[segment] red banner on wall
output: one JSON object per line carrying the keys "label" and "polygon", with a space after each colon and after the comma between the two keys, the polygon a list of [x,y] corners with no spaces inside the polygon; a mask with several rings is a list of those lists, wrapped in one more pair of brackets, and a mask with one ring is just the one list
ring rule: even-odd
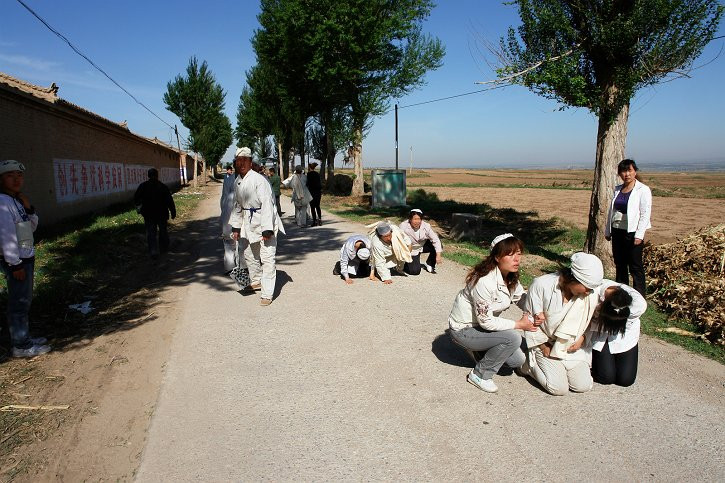
{"label": "red banner on wall", "polygon": [[[125,165],[121,163],[110,163],[91,161],[68,160],[54,159],[53,164],[56,199],[59,203],[68,202],[134,190],[144,181],[148,179],[148,171],[152,166],[132,165]],[[162,168],[160,172],[160,180],[166,184],[173,184],[179,182],[178,170],[174,168]]]}

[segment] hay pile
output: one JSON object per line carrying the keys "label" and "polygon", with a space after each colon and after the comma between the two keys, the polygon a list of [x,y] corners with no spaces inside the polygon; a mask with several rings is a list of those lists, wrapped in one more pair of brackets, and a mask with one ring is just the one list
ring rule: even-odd
{"label": "hay pile", "polygon": [[725,345],[725,223],[705,228],[688,237],[673,243],[648,247],[644,254],[648,289],[651,298],[662,308],[675,317],[689,321],[699,326],[708,340],[719,345]]}

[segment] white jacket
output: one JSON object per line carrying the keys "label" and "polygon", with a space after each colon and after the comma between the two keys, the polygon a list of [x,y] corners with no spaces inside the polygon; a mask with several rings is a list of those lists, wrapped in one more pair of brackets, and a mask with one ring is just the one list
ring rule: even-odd
{"label": "white jacket", "polygon": [[477,326],[489,331],[498,331],[514,329],[515,321],[497,316],[512,304],[518,302],[522,297],[524,290],[520,283],[515,287],[514,292],[510,292],[498,267],[479,279],[475,285],[464,287],[457,295],[448,320],[450,328],[455,331]]}
{"label": "white jacket", "polygon": [[[652,202],[652,196],[650,188],[639,181],[635,180],[635,184],[630,194],[627,206],[627,223],[628,227],[627,231],[635,233],[635,238],[644,240],[645,231],[651,227],[650,219]],[[614,203],[621,190],[624,185],[617,185],[614,191],[614,195],[610,203],[605,230],[605,237],[611,236],[611,232],[612,218],[614,214]]]}
{"label": "white jacket", "polygon": [[609,343],[609,350],[611,354],[616,354],[625,352],[633,348],[638,342],[640,335],[640,318],[647,308],[646,300],[635,290],[627,285],[604,279],[601,285],[597,289],[600,302],[603,302],[606,289],[612,286],[618,286],[624,289],[632,298],[632,303],[630,306],[630,314],[625,326],[625,331],[623,334],[609,335],[598,332],[598,324],[593,320],[586,336],[587,342],[593,350],[600,352],[603,350],[605,342]]}
{"label": "white jacket", "polygon": [[25,248],[18,245],[18,241],[16,229],[16,224],[24,221],[30,221],[32,230],[34,233],[38,224],[38,216],[35,214],[26,214],[25,210],[21,202],[6,194],[2,193],[0,196],[0,243],[2,246],[2,255],[6,263],[11,266],[15,266],[20,264],[22,258],[32,258],[35,254],[34,247]]}

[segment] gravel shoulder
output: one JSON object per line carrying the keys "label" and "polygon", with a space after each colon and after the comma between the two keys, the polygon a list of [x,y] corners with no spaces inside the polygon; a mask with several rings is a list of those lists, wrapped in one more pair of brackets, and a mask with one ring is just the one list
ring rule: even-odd
{"label": "gravel shoulder", "polygon": [[[221,272],[221,244],[211,221],[195,267],[189,267],[189,282],[184,298],[176,304],[178,319],[163,380],[137,475],[137,481],[358,480],[473,480],[483,476],[510,480],[641,479],[725,481],[725,437],[720,429],[725,413],[725,372],[722,365],[645,336],[640,342],[640,369],[637,382],[630,389],[595,385],[593,392],[556,397],[545,394],[526,379],[513,375],[496,377],[499,394],[485,394],[464,380],[472,364],[444,333],[453,298],[462,285],[466,269],[445,259],[436,275],[424,273],[417,277],[395,277],[392,286],[362,279],[349,286],[330,273],[345,237],[364,230],[363,226],[325,214],[323,226],[298,230],[291,221],[292,208],[284,197],[286,235],[278,243],[276,299],[270,307],[260,307],[258,295],[243,296]],[[217,217],[218,201],[213,195],[201,205],[201,217]]]}

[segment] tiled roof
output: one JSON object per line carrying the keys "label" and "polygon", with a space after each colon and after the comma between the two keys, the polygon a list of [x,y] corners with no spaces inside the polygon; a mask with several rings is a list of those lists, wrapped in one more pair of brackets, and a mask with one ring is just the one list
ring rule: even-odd
{"label": "tiled roof", "polygon": [[0,71],[0,83],[6,84],[17,89],[50,102],[55,102],[58,98],[57,94],[58,88],[53,82],[50,87],[45,88],[34,85],[11,76]]}
{"label": "tiled roof", "polygon": [[[0,71],[0,84],[4,84],[40,99],[53,104],[64,106],[98,120],[126,130],[130,132],[126,122],[117,123],[61,98],[57,94],[59,88],[54,82],[47,88],[34,85],[6,74]],[[132,133],[133,135],[153,143],[178,152],[177,148],[169,145],[155,138],[148,138]]]}

